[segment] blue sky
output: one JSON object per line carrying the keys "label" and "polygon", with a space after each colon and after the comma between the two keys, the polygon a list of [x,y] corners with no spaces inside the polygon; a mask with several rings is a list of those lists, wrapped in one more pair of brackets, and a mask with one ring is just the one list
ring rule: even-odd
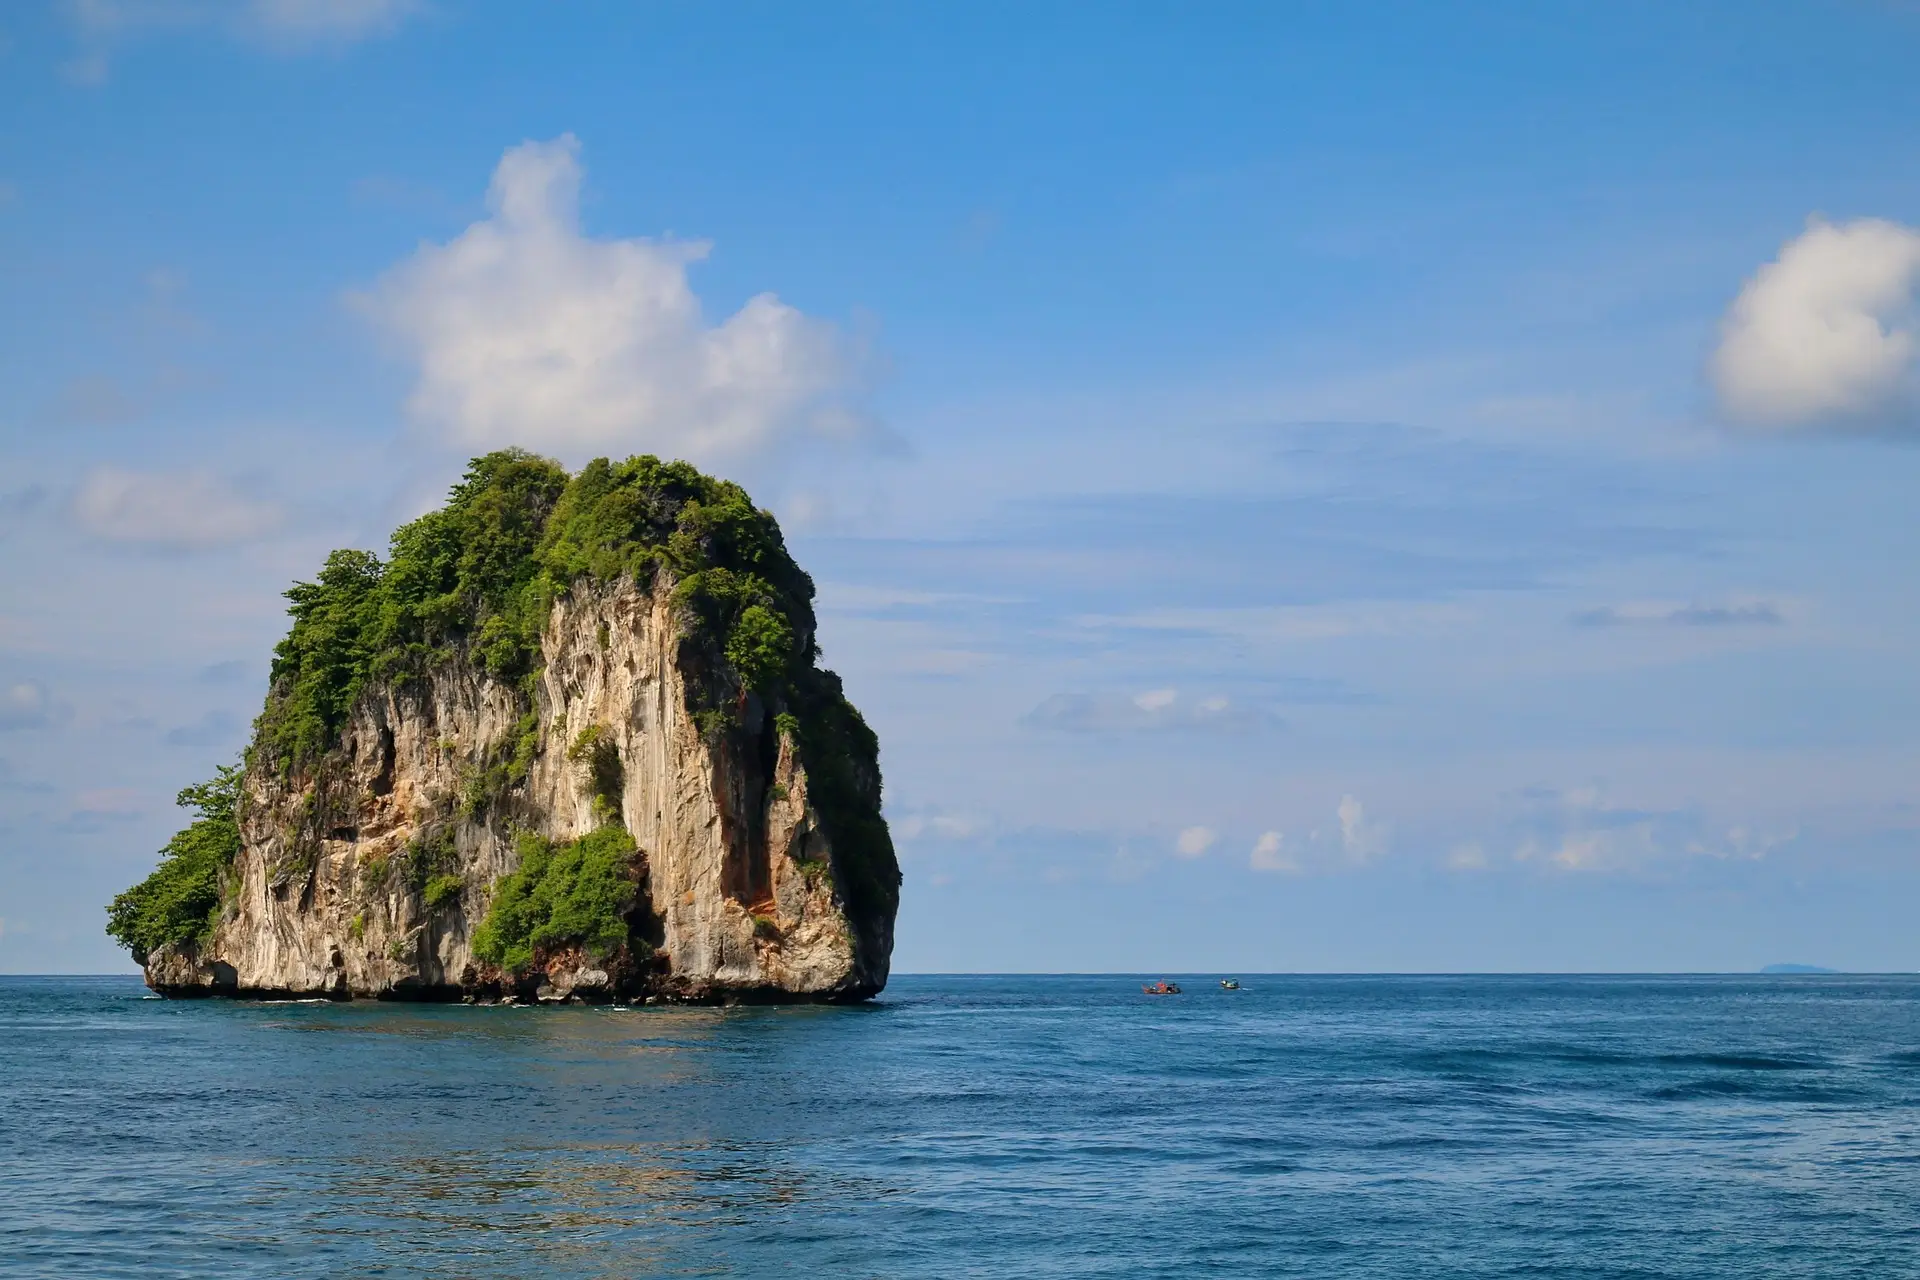
{"label": "blue sky", "polygon": [[0,13],[0,972],[126,969],[100,930],[104,901],[144,872],[176,822],[172,793],[236,754],[260,699],[288,583],[432,504],[472,451],[517,442],[568,461],[651,450],[737,477],[778,514],[821,589],[823,647],[878,732],[905,875],[900,970],[1741,970],[1783,960],[1880,970],[1918,968],[1920,525],[1913,514],[1920,288],[1920,11],[1893,3],[1658,5],[775,6],[446,4],[445,0],[90,0]]}

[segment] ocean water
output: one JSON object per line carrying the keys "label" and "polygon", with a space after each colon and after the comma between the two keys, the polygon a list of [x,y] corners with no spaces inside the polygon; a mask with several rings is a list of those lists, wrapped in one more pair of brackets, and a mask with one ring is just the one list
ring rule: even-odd
{"label": "ocean water", "polygon": [[592,1277],[802,1274],[839,1276],[1896,1277],[1920,1275],[1920,979],[1903,977],[1243,977],[1238,994],[1193,976],[1180,998],[1144,998],[1131,977],[904,977],[864,1008],[510,1009],[152,1001],[134,979],[0,979],[0,1276],[411,1276]]}

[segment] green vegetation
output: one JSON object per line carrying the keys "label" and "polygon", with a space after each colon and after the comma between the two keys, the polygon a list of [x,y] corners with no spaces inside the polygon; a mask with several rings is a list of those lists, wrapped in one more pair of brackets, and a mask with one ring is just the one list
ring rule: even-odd
{"label": "green vegetation", "polygon": [[240,849],[237,811],[241,794],[242,775],[239,766],[223,766],[211,781],[184,788],[175,803],[198,812],[199,817],[167,842],[158,868],[141,883],[118,895],[108,907],[108,934],[128,949],[136,963],[144,965],[151,953],[165,945],[181,946],[200,942],[210,934],[221,907],[223,880]]}
{"label": "green vegetation", "polygon": [[430,911],[435,911],[458,898],[463,890],[465,881],[462,876],[450,872],[432,877],[426,884],[422,895],[425,906]]}
{"label": "green vegetation", "polygon": [[538,713],[530,710],[521,717],[509,737],[491,745],[480,769],[467,777],[461,799],[461,813],[468,817],[483,816],[504,799],[510,790],[525,780],[541,745]]}
{"label": "green vegetation", "polygon": [[512,449],[476,459],[443,508],[401,527],[393,534],[386,563],[364,550],[340,550],[330,555],[316,582],[297,584],[287,592],[294,626],[275,651],[270,698],[257,726],[256,749],[283,772],[311,766],[330,748],[359,694],[371,679],[405,680],[462,650],[488,672],[504,680],[519,680],[531,672],[553,588],[535,555],[549,516],[569,483],[565,471],[551,461]]}
{"label": "green vegetation", "polygon": [[834,868],[839,886],[856,916],[869,919],[880,913],[890,918],[898,906],[900,874],[888,827],[882,815],[877,736],[843,694],[840,678],[832,671],[816,671],[813,679],[793,690],[797,714],[782,714],[775,719],[778,729],[792,738],[807,775],[807,799],[821,817],[834,851]]}
{"label": "green vegetation", "polygon": [[618,749],[609,732],[599,725],[591,725],[578,735],[567,753],[570,762],[585,766],[586,781],[593,797],[593,810],[596,820],[601,824],[621,822],[620,805],[624,781],[624,768],[619,758]]}
{"label": "green vegetation", "polygon": [[418,835],[405,847],[403,867],[407,888],[416,895],[426,896],[435,878],[452,869],[457,859],[452,830],[443,828]]}
{"label": "green vegetation", "polygon": [[596,959],[607,957],[628,942],[627,917],[637,902],[636,845],[625,830],[609,825],[569,843],[555,844],[529,833],[519,837],[520,867],[496,884],[488,914],[473,936],[473,954],[509,972],[525,970],[541,952],[578,944]]}
{"label": "green vegetation", "polygon": [[[539,636],[553,602],[579,581],[629,578],[650,589],[661,568],[671,573],[689,634],[730,667],[744,687],[774,695],[812,667],[812,582],[789,557],[771,514],[755,509],[741,487],[705,476],[687,464],[642,456],[617,464],[597,459],[572,478],[557,464],[517,449],[476,458],[444,507],[403,526],[392,535],[387,561],[363,550],[334,551],[316,580],[288,590],[293,627],[274,655],[271,696],[258,724],[256,748],[283,773],[312,766],[328,751],[362,690],[375,679],[402,682],[462,653],[495,677],[528,687],[539,662]],[[703,708],[719,707],[721,690],[709,689]]]}
{"label": "green vegetation", "polygon": [[350,939],[356,942],[364,941],[366,921],[365,911],[354,914],[350,921],[348,931]]}
{"label": "green vegetation", "polygon": [[392,868],[391,861],[387,855],[378,853],[365,856],[360,863],[359,872],[362,883],[371,886],[384,885],[390,877]]}

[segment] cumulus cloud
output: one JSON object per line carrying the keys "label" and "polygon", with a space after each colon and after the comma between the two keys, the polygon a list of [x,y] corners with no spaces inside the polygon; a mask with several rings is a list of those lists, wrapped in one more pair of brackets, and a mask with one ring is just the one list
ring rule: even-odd
{"label": "cumulus cloud", "polygon": [[1249,864],[1252,869],[1264,872],[1299,873],[1303,868],[1287,847],[1284,834],[1277,830],[1269,830],[1259,836],[1249,854]]}
{"label": "cumulus cloud", "polygon": [[1292,874],[1331,874],[1366,866],[1387,852],[1391,834],[1389,825],[1370,816],[1361,802],[1351,795],[1344,795],[1335,808],[1334,825],[1313,827],[1304,838],[1294,842],[1278,829],[1265,831],[1256,840],[1249,854],[1249,866],[1256,871]]}
{"label": "cumulus cloud", "polygon": [[1218,836],[1214,830],[1205,826],[1193,826],[1180,831],[1176,839],[1174,849],[1176,856],[1185,859],[1194,859],[1202,856],[1217,842]]}
{"label": "cumulus cloud", "polygon": [[1057,694],[1046,699],[1022,719],[1030,727],[1080,733],[1109,733],[1174,730],[1248,732],[1277,726],[1281,721],[1267,709],[1238,703],[1220,694],[1185,700],[1175,689],[1154,689],[1129,696],[1113,694]]}
{"label": "cumulus cloud", "polygon": [[1720,343],[1712,359],[1712,373],[1722,410],[1733,420],[1761,427],[1880,426],[1913,414],[1916,369],[1920,369],[1920,326],[1916,326],[1915,299],[1920,286],[1920,230],[1876,218],[1835,224],[1816,219],[1746,283],[1723,320]]}
{"label": "cumulus cloud", "polygon": [[73,513],[81,527],[92,535],[110,541],[184,549],[201,549],[247,541],[276,529],[284,516],[278,505],[242,495],[225,482],[207,472],[141,473],[103,466],[86,477],[74,498]]}
{"label": "cumulus cloud", "polygon": [[1630,626],[1668,626],[1714,628],[1782,625],[1787,620],[1780,606],[1771,601],[1754,600],[1737,602],[1680,604],[1647,602],[1602,607],[1575,612],[1569,619],[1576,626],[1595,628]]}
{"label": "cumulus cloud", "polygon": [[570,134],[550,142],[527,142],[505,152],[487,193],[491,215],[446,244],[428,244],[386,275],[360,303],[419,362],[418,380],[409,403],[412,414],[464,449],[516,444],[566,454],[646,451],[696,456],[739,454],[796,434],[851,438],[869,429],[853,405],[861,382],[858,352],[841,331],[762,292],[718,325],[707,324],[687,270],[709,254],[708,243],[635,239],[601,240],[583,235],[576,208],[582,177],[578,141]]}

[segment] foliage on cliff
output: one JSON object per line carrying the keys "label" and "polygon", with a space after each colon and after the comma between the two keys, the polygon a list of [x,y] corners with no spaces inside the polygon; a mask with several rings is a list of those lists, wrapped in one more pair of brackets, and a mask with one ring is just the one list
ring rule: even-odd
{"label": "foliage on cliff", "polygon": [[623,828],[609,825],[571,842],[556,844],[529,833],[519,838],[520,867],[496,883],[488,914],[473,936],[474,955],[510,973],[526,970],[540,953],[578,944],[596,959],[604,959],[630,940],[626,916],[634,909],[638,891],[634,841]]}
{"label": "foliage on cliff", "polygon": [[241,769],[226,765],[210,781],[183,789],[175,799],[179,806],[196,810],[200,816],[165,845],[160,866],[142,882],[117,896],[108,908],[108,934],[130,951],[135,962],[144,965],[150,953],[165,945],[177,946],[197,942],[209,934],[220,908],[223,877],[240,850],[237,810],[241,785]]}
{"label": "foliage on cliff", "polygon": [[516,449],[476,458],[444,507],[395,530],[386,562],[363,550],[335,551],[315,581],[288,590],[293,628],[275,651],[270,700],[259,722],[256,748],[282,771],[310,766],[329,750],[360,692],[374,679],[402,681],[462,652],[498,679],[517,681],[537,670],[540,632],[554,600],[581,580],[606,581],[628,576],[649,589],[662,569],[670,574],[692,638],[709,644],[745,687],[773,694],[806,675],[814,659],[811,579],[790,559],[772,514],[756,509],[740,486],[706,476],[687,464],[642,455],[617,464],[597,459],[571,478],[558,464]]}

